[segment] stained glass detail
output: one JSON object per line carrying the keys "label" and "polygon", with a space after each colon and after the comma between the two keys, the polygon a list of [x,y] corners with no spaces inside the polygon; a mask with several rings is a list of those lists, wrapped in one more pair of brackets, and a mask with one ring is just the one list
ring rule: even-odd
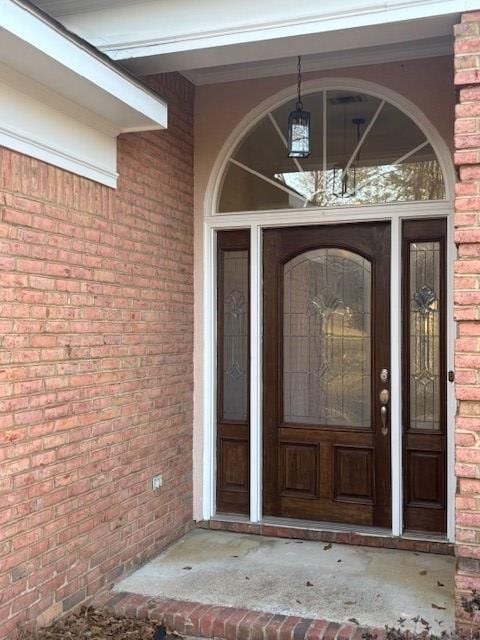
{"label": "stained glass detail", "polygon": [[231,421],[246,421],[248,413],[247,407],[248,399],[248,299],[249,268],[248,251],[232,251],[223,251],[223,398],[223,419]]}
{"label": "stained glass detail", "polygon": [[410,295],[411,299],[410,310],[410,428],[414,430],[438,431],[440,427],[440,316],[439,300],[440,280],[440,242],[418,242],[410,244]]}
{"label": "stained glass detail", "polygon": [[371,419],[371,265],[366,259],[350,251],[332,248],[324,248],[301,254],[284,265],[283,332],[283,386],[284,420],[289,423],[317,424],[323,426],[370,427]]}

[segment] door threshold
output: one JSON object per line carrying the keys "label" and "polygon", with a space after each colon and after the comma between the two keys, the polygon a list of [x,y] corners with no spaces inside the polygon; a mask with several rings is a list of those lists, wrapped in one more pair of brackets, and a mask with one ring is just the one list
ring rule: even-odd
{"label": "door threshold", "polygon": [[434,553],[444,555],[454,555],[454,545],[444,537],[414,532],[407,532],[401,537],[393,536],[389,529],[334,523],[274,517],[264,517],[260,523],[252,523],[247,516],[228,514],[218,514],[210,520],[197,522],[197,526],[204,529],[219,530],[276,537],[373,547],[389,549],[395,549],[426,553]]}

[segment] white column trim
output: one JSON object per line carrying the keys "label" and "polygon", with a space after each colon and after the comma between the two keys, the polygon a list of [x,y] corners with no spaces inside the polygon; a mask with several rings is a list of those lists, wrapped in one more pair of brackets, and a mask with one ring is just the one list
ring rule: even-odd
{"label": "white column trim", "polygon": [[203,378],[204,382],[203,415],[203,435],[202,500],[202,518],[207,521],[214,516],[216,511],[216,409],[216,350],[217,346],[216,333],[216,229],[207,223],[204,227],[204,289],[204,318],[203,337],[205,348],[203,354]]}
{"label": "white column trim", "polygon": [[391,355],[390,406],[391,416],[390,420],[391,436],[391,478],[392,500],[392,535],[401,537],[403,530],[403,475],[402,442],[402,413],[401,409],[402,389],[402,356],[401,352],[402,336],[401,324],[402,314],[401,285],[401,220],[397,216],[391,220],[391,289],[390,302],[391,324]]}
{"label": "white column trim", "polygon": [[[454,384],[447,381],[447,539],[455,542],[455,532],[456,528],[455,515],[456,485],[455,464],[455,428],[457,408],[457,403]],[[447,371],[455,371],[455,341],[457,333],[456,323],[454,317],[454,265],[457,255],[457,251],[454,241],[454,218],[452,214],[447,220],[447,298],[446,302],[447,346]]]}
{"label": "white column trim", "polygon": [[260,522],[262,518],[262,506],[263,502],[262,481],[263,475],[262,471],[263,451],[262,443],[263,439],[262,418],[262,284],[262,244],[262,230],[260,225],[251,225],[250,230],[250,365],[250,518],[251,522]]}

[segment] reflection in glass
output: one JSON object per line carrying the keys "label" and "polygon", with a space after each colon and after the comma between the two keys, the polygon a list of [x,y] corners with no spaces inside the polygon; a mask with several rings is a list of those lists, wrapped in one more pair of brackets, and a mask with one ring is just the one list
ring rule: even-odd
{"label": "reflection in glass", "polygon": [[248,251],[237,251],[223,251],[223,255],[223,357],[223,419],[233,421],[246,421],[248,413],[247,407],[248,397],[248,303],[249,266]]}
{"label": "reflection in glass", "polygon": [[296,423],[364,427],[370,426],[371,342],[371,265],[365,258],[346,250],[330,248],[312,251],[299,255],[284,266],[283,351],[283,381],[284,421]]}
{"label": "reflection in glass", "polygon": [[361,205],[405,201],[444,199],[445,190],[442,172],[434,151],[423,133],[411,119],[394,106],[373,96],[345,91],[329,91],[310,94],[304,97],[305,108],[311,112],[311,153],[307,159],[287,158],[287,127],[288,115],[295,103],[289,102],[274,110],[258,122],[245,136],[231,157],[224,176],[219,202],[219,212],[313,207]]}
{"label": "reflection in glass", "polygon": [[436,242],[418,242],[410,244],[410,409],[410,428],[414,430],[438,431],[440,427],[440,303],[439,297],[440,285],[440,244]]}

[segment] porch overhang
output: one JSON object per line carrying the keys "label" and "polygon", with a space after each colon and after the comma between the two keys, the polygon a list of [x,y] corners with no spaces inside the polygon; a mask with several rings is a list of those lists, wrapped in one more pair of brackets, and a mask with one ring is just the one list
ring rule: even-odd
{"label": "porch overhang", "polygon": [[2,0],[0,15],[0,47],[2,51],[2,63],[26,77],[31,78],[58,94],[102,118],[120,133],[125,132],[166,128],[167,124],[167,106],[165,102],[101,55],[85,42],[69,33],[28,2],[21,0]]}
{"label": "porch overhang", "polygon": [[[389,2],[361,0],[340,4],[332,0],[319,4],[311,0],[294,3],[267,1],[259,5],[253,0],[247,0],[240,5],[220,3],[212,0],[199,4],[192,0],[176,3],[167,3],[160,0],[144,3],[138,0],[124,0],[120,3],[109,0],[93,0],[80,8],[68,0],[36,0],[38,5],[58,17],[67,28],[87,39],[105,53],[137,74],[180,71],[196,84],[237,79],[235,65],[241,66],[245,78],[245,65],[253,66],[255,77],[288,73],[290,67],[287,62],[292,55],[314,56],[308,63],[306,69],[326,68],[323,56],[328,55],[330,67],[337,57],[345,67],[360,55],[364,63],[373,58],[382,62],[384,47],[388,59],[399,59],[443,55],[452,51],[453,25],[457,22],[460,12],[478,8],[480,4],[477,0],[430,1],[426,0],[393,0]],[[233,77],[229,79],[226,67],[233,71]],[[217,80],[214,74],[215,69],[222,70]]]}

